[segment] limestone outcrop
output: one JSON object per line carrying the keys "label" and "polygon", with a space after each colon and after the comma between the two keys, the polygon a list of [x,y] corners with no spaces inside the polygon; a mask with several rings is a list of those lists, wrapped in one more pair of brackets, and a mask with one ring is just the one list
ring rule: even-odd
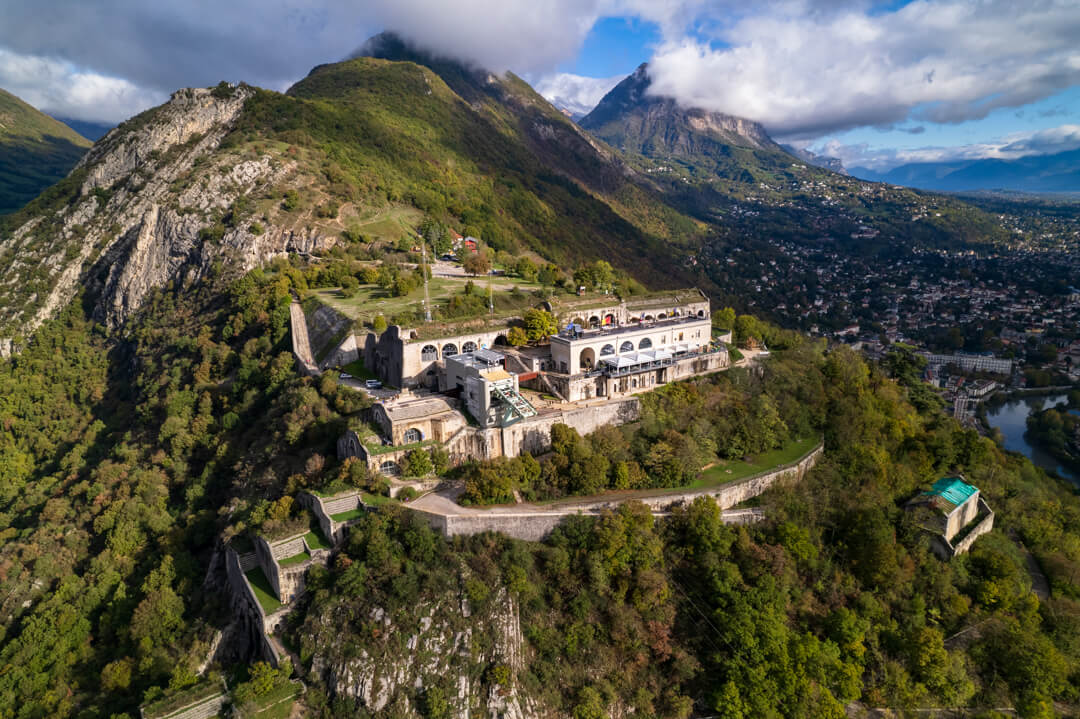
{"label": "limestone outcrop", "polygon": [[[65,182],[69,198],[46,206],[6,236],[0,236],[0,355],[10,355],[45,320],[52,317],[85,288],[93,303],[95,319],[115,329],[140,308],[151,292],[172,282],[180,287],[201,278],[218,266],[243,272],[284,253],[311,253],[328,249],[336,240],[279,211],[282,188],[304,187],[309,181],[290,158],[251,146],[222,147],[222,141],[235,126],[252,91],[245,86],[179,90],[168,102],[118,126],[94,146]],[[239,200],[245,212],[235,211]]]}

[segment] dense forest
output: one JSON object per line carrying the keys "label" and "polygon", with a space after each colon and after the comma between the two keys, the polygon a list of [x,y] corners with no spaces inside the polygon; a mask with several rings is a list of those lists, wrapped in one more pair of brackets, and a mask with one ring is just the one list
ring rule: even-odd
{"label": "dense forest", "polygon": [[[773,356],[756,371],[740,370],[679,384],[646,398],[642,421],[623,432],[561,437],[568,465],[551,470],[551,481],[575,481],[573,465],[607,462],[606,480],[618,487],[620,461],[642,473],[686,471],[706,453],[755,453],[769,444],[760,429],[770,426],[784,436],[822,435],[826,455],[802,483],[760,497],[768,521],[748,527],[724,526],[714,503],[703,499],[659,521],[634,503],[598,518],[570,520],[543,543],[525,543],[491,535],[447,541],[392,505],[358,525],[338,560],[309,578],[311,590],[290,626],[311,716],[364,716],[312,663],[336,652],[402,651],[398,636],[381,635],[360,619],[379,606],[407,627],[416,607],[460,594],[479,622],[510,596],[520,611],[526,663],[519,671],[499,663],[475,670],[492,687],[511,685],[554,713],[591,719],[632,707],[639,716],[840,717],[849,701],[901,709],[938,706],[1017,707],[1024,717],[1055,716],[1054,701],[1076,705],[1080,683],[1080,505],[1070,489],[944,416],[902,354],[870,366],[859,355],[738,318],[740,333],[771,333]],[[334,441],[364,401],[328,376],[301,379],[286,347],[289,294],[307,290],[299,259],[231,280],[223,274],[186,288],[164,288],[122,332],[111,336],[87,320],[79,303],[43,327],[23,353],[0,367],[0,716],[135,717],[141,702],[193,684],[212,632],[229,622],[224,592],[208,571],[221,541],[288,518],[294,492],[350,477],[334,457]],[[979,487],[998,516],[995,532],[978,540],[970,554],[942,563],[901,506],[936,477],[955,471]],[[434,684],[397,697],[429,717],[446,716],[453,701],[449,688]],[[1031,590],[1028,551],[1049,578],[1051,595],[1042,601]],[[336,641],[320,640],[320,617],[340,614],[358,620],[335,625]],[[647,463],[661,443],[672,449],[665,462]],[[396,716],[393,702],[379,716]]]}

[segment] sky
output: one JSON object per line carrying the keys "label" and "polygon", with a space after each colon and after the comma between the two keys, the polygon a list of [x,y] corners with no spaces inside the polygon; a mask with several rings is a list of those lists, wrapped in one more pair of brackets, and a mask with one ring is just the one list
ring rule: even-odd
{"label": "sky", "polygon": [[842,158],[845,164],[881,170],[906,162],[1047,154],[1080,147],[1080,0],[576,0],[210,0],[182,0],[172,3],[137,0],[0,0],[0,86],[53,115],[88,122],[115,123],[164,100],[179,87],[212,85],[223,79],[283,90],[318,64],[345,58],[373,34],[389,28],[438,53],[495,71],[513,70],[557,105],[584,113],[624,76],[648,61],[652,91],[691,106],[742,116],[762,123],[776,139]]}

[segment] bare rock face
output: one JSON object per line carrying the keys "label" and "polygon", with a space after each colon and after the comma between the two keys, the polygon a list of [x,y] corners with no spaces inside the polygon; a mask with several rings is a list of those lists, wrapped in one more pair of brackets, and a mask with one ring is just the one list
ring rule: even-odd
{"label": "bare rock face", "polygon": [[77,195],[65,205],[44,211],[0,239],[0,355],[10,355],[39,325],[69,303],[83,287],[93,293],[95,318],[114,329],[136,312],[151,292],[171,282],[192,282],[204,276],[216,263],[243,272],[288,252],[316,253],[332,247],[337,238],[303,227],[246,221],[224,225],[220,221],[239,198],[264,198],[275,188],[305,185],[294,162],[268,153],[257,157],[224,150],[220,145],[237,121],[252,90],[241,85],[223,92],[200,89],[180,89],[166,104],[144,113],[115,129],[93,147],[68,180],[82,178]]}
{"label": "bare rock face", "polygon": [[[476,715],[475,708],[484,707],[480,715],[524,719],[550,715],[519,691],[515,677],[525,669],[524,642],[515,601],[503,590],[492,601],[493,610],[481,616],[472,615],[466,599],[451,597],[410,609],[407,626],[402,624],[403,617],[393,617],[381,608],[374,608],[359,629],[366,636],[376,638],[358,649],[341,646],[340,633],[333,630],[338,621],[347,621],[348,609],[340,606],[341,617],[334,611],[319,618],[318,644],[321,651],[312,659],[312,669],[335,695],[349,697],[369,713],[386,712],[395,716],[421,717],[417,703],[429,686],[450,687],[443,693],[450,709],[449,716],[463,719]],[[493,682],[488,670],[494,666],[504,667],[500,677],[511,677],[506,685]],[[349,627],[359,628],[354,618]]]}

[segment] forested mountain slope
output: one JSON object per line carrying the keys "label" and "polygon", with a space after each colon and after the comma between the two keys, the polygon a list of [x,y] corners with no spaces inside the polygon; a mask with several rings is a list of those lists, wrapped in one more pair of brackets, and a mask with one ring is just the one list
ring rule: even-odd
{"label": "forested mountain slope", "polygon": [[85,153],[91,143],[68,126],[42,113],[8,92],[0,89],[0,214],[9,213],[21,207],[38,195],[43,189],[65,177]]}
{"label": "forested mountain slope", "polygon": [[244,86],[181,90],[167,104],[127,121],[97,145],[73,174],[6,222],[0,235],[0,349],[4,351],[70,300],[78,286],[89,286],[96,317],[113,328],[138,307],[150,289],[170,281],[201,278],[219,261],[250,268],[283,252],[324,251],[352,229],[360,236],[371,218],[409,207],[479,235],[492,250],[533,251],[570,269],[589,259],[607,258],[649,285],[690,284],[686,262],[702,243],[703,226],[665,205],[652,190],[624,179],[625,169],[528,89],[514,78],[500,82],[500,97],[479,105],[467,103],[432,71],[412,63],[362,58],[317,68],[286,95]]}

